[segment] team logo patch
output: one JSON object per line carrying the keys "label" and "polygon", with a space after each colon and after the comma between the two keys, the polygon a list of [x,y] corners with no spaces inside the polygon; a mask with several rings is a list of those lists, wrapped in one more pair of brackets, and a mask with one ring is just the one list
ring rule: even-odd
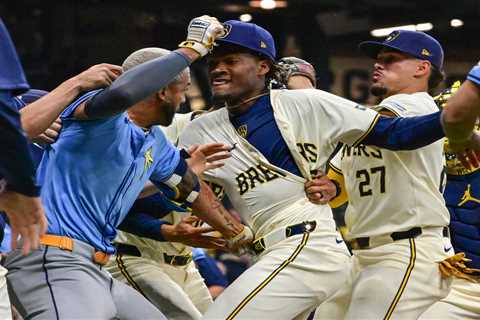
{"label": "team logo patch", "polygon": [[424,48],[423,50],[422,48],[421,54],[424,56],[430,56],[432,55],[428,50]]}
{"label": "team logo patch", "polygon": [[263,48],[267,48],[267,45],[264,43],[266,42],[260,41],[260,47]]}
{"label": "team logo patch", "polygon": [[386,37],[385,42],[390,42],[396,39],[400,34],[400,32],[398,31],[393,31],[393,32],[389,34],[387,38]]}
{"label": "team logo patch", "polygon": [[144,154],[145,159],[144,162],[144,174],[150,168],[154,161],[152,153],[152,147],[150,147]]}
{"label": "team logo patch", "polygon": [[238,127],[237,131],[240,136],[244,138],[248,137],[247,136],[247,131],[248,133],[247,126],[248,125],[240,125],[242,126]]}
{"label": "team logo patch", "polygon": [[227,23],[223,23],[224,30],[223,34],[217,37],[217,39],[221,39],[225,38],[230,34],[232,27],[232,25]]}

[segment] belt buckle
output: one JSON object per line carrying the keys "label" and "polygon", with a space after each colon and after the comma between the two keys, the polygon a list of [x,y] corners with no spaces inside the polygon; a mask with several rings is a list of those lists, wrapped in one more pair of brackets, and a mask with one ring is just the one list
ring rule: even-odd
{"label": "belt buckle", "polygon": [[176,255],[171,255],[173,256],[168,256],[170,257],[170,261],[169,264],[173,266],[175,265],[176,257]]}

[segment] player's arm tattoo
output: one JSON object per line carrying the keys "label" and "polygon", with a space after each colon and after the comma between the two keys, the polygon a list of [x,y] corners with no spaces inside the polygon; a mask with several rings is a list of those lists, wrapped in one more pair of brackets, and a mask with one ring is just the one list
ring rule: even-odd
{"label": "player's arm tattoo", "polygon": [[243,230],[242,224],[234,219],[221,203],[206,183],[200,180],[200,190],[199,195],[192,205],[192,209],[195,215],[223,234],[227,238],[232,238]]}

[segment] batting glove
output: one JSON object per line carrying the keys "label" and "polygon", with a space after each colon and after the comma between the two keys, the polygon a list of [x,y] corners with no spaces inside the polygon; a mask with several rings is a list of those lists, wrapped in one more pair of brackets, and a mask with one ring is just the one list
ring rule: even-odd
{"label": "batting glove", "polygon": [[211,17],[207,15],[203,15],[203,16],[195,18],[191,20],[187,29],[187,40],[179,44],[179,47],[188,48],[192,49],[199,53],[202,56],[204,56],[210,52],[213,48],[215,39],[224,33],[224,27],[215,17]]}

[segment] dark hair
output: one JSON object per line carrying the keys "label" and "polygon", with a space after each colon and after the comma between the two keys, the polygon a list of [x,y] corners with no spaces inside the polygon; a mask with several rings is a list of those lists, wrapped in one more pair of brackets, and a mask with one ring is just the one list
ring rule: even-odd
{"label": "dark hair", "polygon": [[428,79],[428,85],[429,91],[431,94],[431,91],[435,90],[445,79],[445,75],[444,71],[439,70],[438,68],[432,65],[431,67],[431,71],[430,75]]}

